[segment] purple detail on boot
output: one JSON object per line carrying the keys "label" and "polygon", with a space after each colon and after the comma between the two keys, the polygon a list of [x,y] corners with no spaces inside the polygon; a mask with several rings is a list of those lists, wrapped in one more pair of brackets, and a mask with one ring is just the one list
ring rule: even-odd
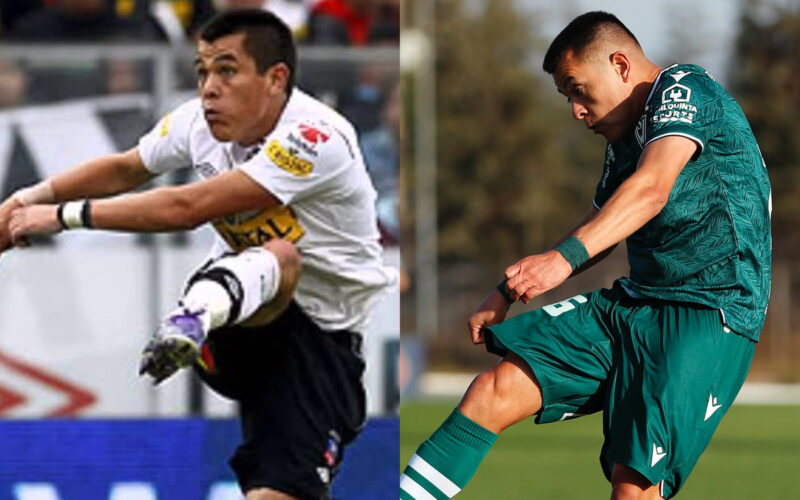
{"label": "purple detail on boot", "polygon": [[201,344],[205,336],[205,332],[203,330],[202,323],[199,317],[204,311],[191,312],[187,311],[183,311],[182,313],[176,314],[169,317],[167,321],[178,329],[180,333],[189,338],[197,344]]}

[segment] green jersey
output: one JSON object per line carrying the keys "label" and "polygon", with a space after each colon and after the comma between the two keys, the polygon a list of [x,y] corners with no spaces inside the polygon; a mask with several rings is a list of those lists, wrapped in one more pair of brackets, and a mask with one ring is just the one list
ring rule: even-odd
{"label": "green jersey", "polygon": [[770,224],[771,199],[769,179],[756,141],[742,110],[731,96],[703,68],[693,65],[673,65],[660,73],[652,88],[643,113],[634,130],[625,139],[607,145],[603,175],[598,185],[594,204],[599,210],[622,182],[634,172],[644,148],[651,142],[666,136],[682,136],[697,142],[698,150],[679,175],[661,212],[626,240],[631,277],[622,279],[622,283],[632,294],[666,300],[692,302],[719,309],[728,328],[757,342],[765,319],[771,276],[771,247]]}

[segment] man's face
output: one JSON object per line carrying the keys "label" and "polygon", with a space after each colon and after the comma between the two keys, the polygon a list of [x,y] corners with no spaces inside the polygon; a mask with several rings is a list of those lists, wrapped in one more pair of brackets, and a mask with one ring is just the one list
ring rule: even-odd
{"label": "man's face", "polygon": [[214,137],[221,142],[234,141],[244,145],[249,145],[258,141],[270,131],[281,111],[285,94],[276,82],[275,71],[278,65],[271,67],[262,75],[257,72],[255,61],[245,50],[243,44],[246,34],[235,34],[219,38],[213,42],[199,41],[195,63],[199,93],[202,100],[205,118]]}
{"label": "man's face", "polygon": [[575,119],[582,120],[594,133],[603,135],[609,142],[616,142],[625,136],[633,127],[635,120],[627,103],[631,91],[625,80],[621,75],[618,67],[607,58],[603,60],[592,59],[578,60],[570,50],[563,58],[557,67],[553,76],[558,91],[568,98]]}

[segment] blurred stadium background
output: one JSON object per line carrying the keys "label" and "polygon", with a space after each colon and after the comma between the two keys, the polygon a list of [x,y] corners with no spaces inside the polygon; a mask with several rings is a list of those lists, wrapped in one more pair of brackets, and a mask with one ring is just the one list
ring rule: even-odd
{"label": "blurred stadium background", "polygon": [[[136,374],[140,350],[161,317],[172,308],[186,277],[206,256],[212,235],[205,227],[189,234],[133,235],[83,232],[41,241],[28,251],[10,251],[0,257],[0,428],[0,500],[232,500],[241,498],[226,462],[240,438],[234,406],[205,389],[186,372],[155,388]],[[396,0],[1,0],[0,5],[0,194],[3,199],[14,191],[94,156],[130,148],[166,111],[194,95],[192,39],[199,25],[218,9],[253,7],[273,10],[292,27],[300,44],[298,85],[329,103],[352,120],[361,134],[363,151],[379,195],[380,220],[387,263],[399,267],[397,196],[399,153],[399,6]],[[366,344],[369,423],[356,444],[349,450],[334,492],[337,498],[383,499],[396,495],[397,452],[398,442],[398,389],[396,363],[399,339],[399,294],[395,293],[379,304]],[[160,180],[161,184],[190,181],[191,172]]]}
{"label": "blurred stadium background", "polygon": [[[691,62],[703,65],[735,96],[748,117],[766,160],[773,188],[773,281],[769,315],[747,383],[689,482],[681,498],[796,498],[793,473],[800,465],[800,315],[800,234],[796,229],[800,205],[800,125],[795,117],[800,105],[800,4],[795,0],[735,0],[635,2],[631,0],[475,0],[405,0],[401,60],[407,130],[401,165],[402,255],[410,286],[401,296],[401,468],[418,445],[441,423],[476,373],[493,365],[498,359],[468,341],[466,323],[471,312],[498,283],[506,266],[545,248],[584,215],[592,198],[603,160],[604,142],[573,120],[562,96],[556,93],[550,76],[541,71],[541,60],[550,41],[574,16],[593,9],[613,12],[636,34],[645,51],[656,63]],[[602,439],[600,422],[596,415],[562,426],[535,427],[532,422],[521,424],[499,440],[476,477],[459,498],[487,498],[501,490],[503,498],[572,498],[606,495],[609,490],[596,461]],[[606,262],[526,306],[514,305],[512,315],[604,286],[627,272],[625,250],[619,248]]]}

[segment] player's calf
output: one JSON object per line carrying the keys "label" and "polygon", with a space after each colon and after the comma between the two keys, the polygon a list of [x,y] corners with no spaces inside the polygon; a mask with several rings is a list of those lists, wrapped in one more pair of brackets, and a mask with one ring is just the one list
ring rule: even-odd
{"label": "player's calf", "polygon": [[541,406],[541,392],[530,369],[522,359],[512,353],[492,369],[479,375],[473,382],[459,405],[432,436],[420,446],[401,476],[401,499],[452,498],[464,488],[503,429],[537,412]]}

